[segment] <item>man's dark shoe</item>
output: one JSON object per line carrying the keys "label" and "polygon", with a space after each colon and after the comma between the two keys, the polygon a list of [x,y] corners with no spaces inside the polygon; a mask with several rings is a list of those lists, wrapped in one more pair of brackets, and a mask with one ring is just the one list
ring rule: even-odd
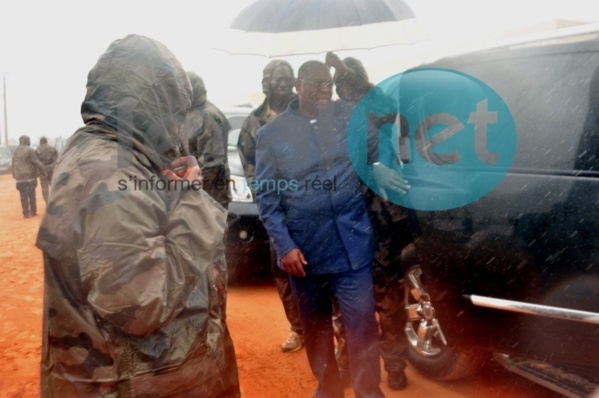
{"label": "man's dark shoe", "polygon": [[407,379],[406,375],[404,371],[399,371],[395,372],[388,372],[388,378],[387,382],[390,389],[396,391],[405,389],[407,386]]}

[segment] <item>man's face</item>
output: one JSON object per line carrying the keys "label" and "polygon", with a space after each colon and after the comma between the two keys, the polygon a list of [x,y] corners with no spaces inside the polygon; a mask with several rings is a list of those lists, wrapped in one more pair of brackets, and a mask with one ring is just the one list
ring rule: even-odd
{"label": "man's face", "polygon": [[270,95],[276,98],[282,98],[280,99],[288,98],[292,94],[292,90],[294,82],[294,77],[291,71],[288,67],[282,66],[278,66],[273,72],[269,82],[269,87]]}
{"label": "man's face", "polygon": [[329,70],[324,64],[322,68],[314,68],[307,73],[302,79],[298,79],[296,86],[301,107],[309,112],[314,112],[325,109],[330,103],[332,96],[332,90],[333,82]]}

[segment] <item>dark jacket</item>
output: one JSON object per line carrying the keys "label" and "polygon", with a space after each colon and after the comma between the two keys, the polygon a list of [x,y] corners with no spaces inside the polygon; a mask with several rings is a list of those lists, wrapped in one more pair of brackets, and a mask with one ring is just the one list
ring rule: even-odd
{"label": "dark jacket", "polygon": [[[255,178],[256,158],[256,152],[257,130],[270,121],[267,114],[268,106],[268,97],[266,97],[262,104],[259,107],[252,111],[244,121],[240,132],[237,146],[241,162],[244,169],[245,178],[251,187],[251,181]],[[297,97],[294,95],[290,97],[290,103]]]}
{"label": "dark jacket", "polygon": [[58,157],[58,152],[55,148],[51,146],[46,143],[43,143],[37,148],[36,152],[40,161],[43,165],[44,171],[47,177],[52,178],[52,172],[54,168],[56,161]]}
{"label": "dark jacket", "polygon": [[12,176],[18,181],[23,181],[35,179],[40,175],[44,175],[44,169],[43,165],[40,161],[37,154],[34,149],[27,145],[21,144],[15,149],[12,159]]}
{"label": "dark jacket", "polygon": [[292,249],[299,248],[307,260],[306,273],[311,275],[341,272],[372,265],[374,250],[371,227],[358,176],[352,166],[347,150],[347,124],[353,108],[349,103],[333,102],[328,113],[314,121],[297,112],[297,101],[293,101],[289,108],[259,130],[256,155],[256,167],[257,201],[261,219],[271,239],[279,260]]}
{"label": "dark jacket", "polygon": [[258,129],[266,124],[267,120],[263,116],[268,105],[267,104],[268,99],[267,97],[261,105],[250,113],[244,121],[241,128],[238,141],[238,150],[241,162],[244,169],[244,173],[248,184],[255,178],[256,155],[256,142]]}

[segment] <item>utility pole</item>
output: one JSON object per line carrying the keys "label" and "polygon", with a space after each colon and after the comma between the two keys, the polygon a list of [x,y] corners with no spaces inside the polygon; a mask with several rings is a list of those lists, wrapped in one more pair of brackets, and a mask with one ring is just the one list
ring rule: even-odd
{"label": "utility pole", "polygon": [[6,73],[4,73],[3,78],[3,95],[4,117],[4,134],[5,138],[4,140],[5,146],[9,146],[8,139],[8,132],[7,111],[7,100],[6,79]]}

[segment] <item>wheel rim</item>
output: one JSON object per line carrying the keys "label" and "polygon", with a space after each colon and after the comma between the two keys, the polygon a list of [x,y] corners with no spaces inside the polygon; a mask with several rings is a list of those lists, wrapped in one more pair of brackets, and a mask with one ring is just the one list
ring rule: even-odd
{"label": "wheel rim", "polygon": [[435,310],[428,293],[425,289],[422,280],[422,270],[418,267],[413,267],[407,274],[405,278],[405,308],[407,315],[407,321],[405,330],[408,341],[412,348],[419,354],[425,356],[434,356],[440,354],[447,345],[447,342],[435,314]]}

